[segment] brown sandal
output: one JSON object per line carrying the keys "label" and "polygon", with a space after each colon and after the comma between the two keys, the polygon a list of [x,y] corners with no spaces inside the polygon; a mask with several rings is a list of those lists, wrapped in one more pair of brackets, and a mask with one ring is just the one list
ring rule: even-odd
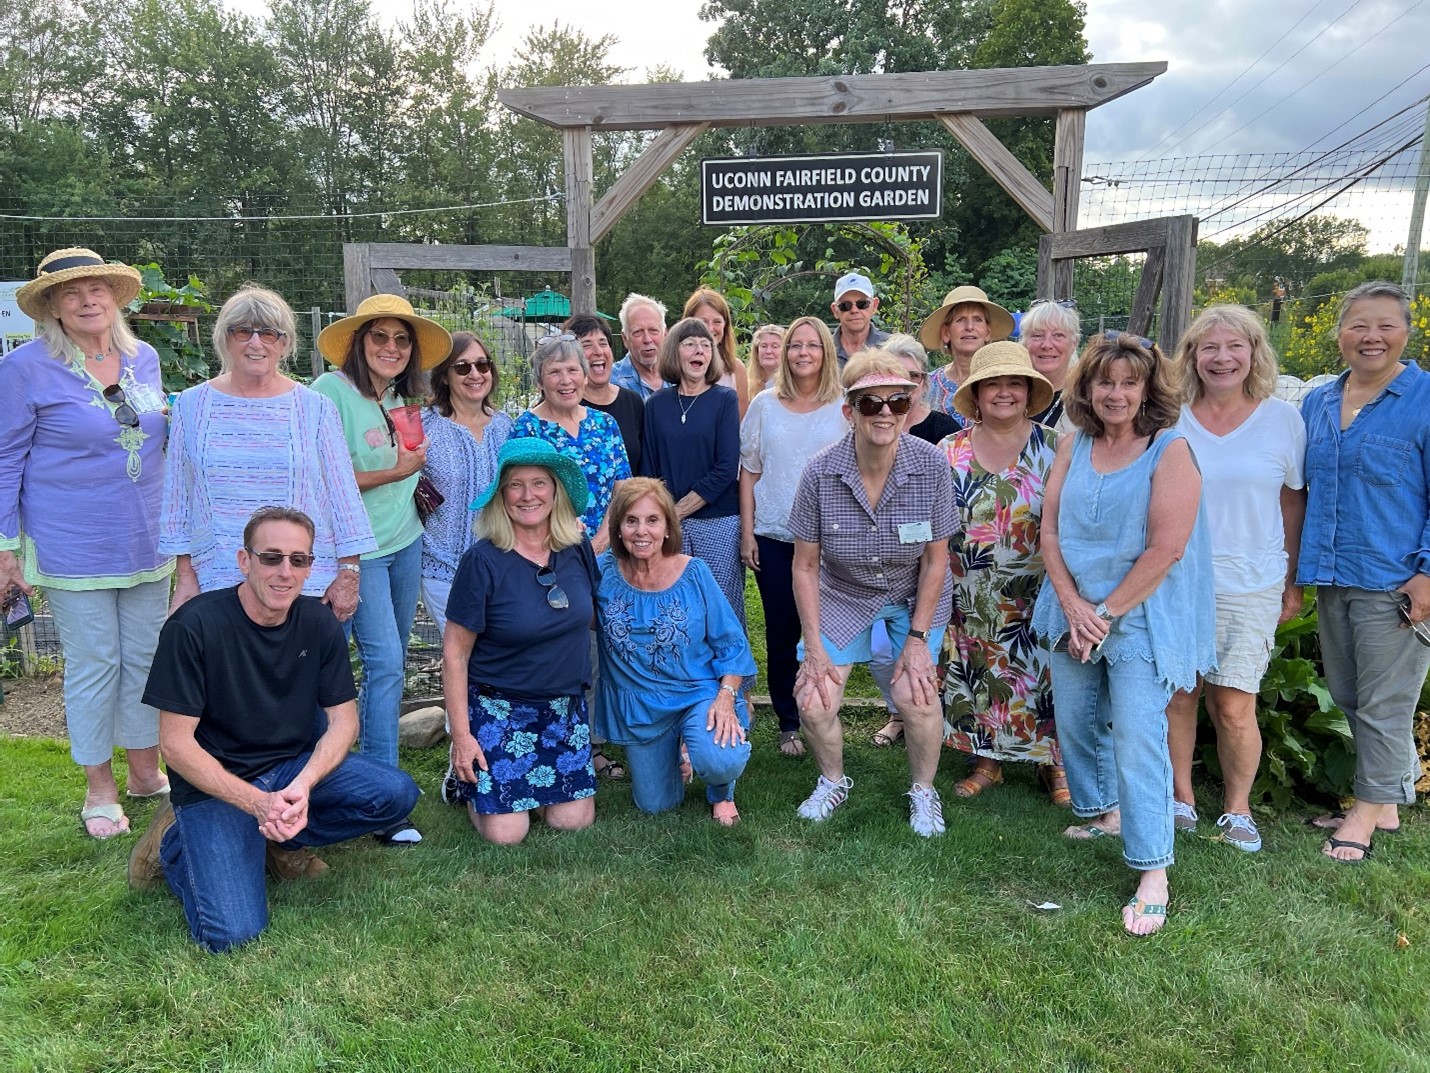
{"label": "brown sandal", "polygon": [[1048,793],[1050,801],[1055,807],[1071,807],[1072,801],[1064,768],[1058,765],[1050,764],[1039,765],[1038,771],[1040,780],[1044,785]]}
{"label": "brown sandal", "polygon": [[875,733],[872,739],[872,744],[877,747],[887,747],[892,745],[903,735],[903,720],[896,716],[891,716],[885,726],[879,731]]}
{"label": "brown sandal", "polygon": [[987,788],[1002,783],[1003,779],[1001,764],[984,758],[979,758],[969,776],[957,782],[954,788],[958,797],[967,799],[977,796]]}

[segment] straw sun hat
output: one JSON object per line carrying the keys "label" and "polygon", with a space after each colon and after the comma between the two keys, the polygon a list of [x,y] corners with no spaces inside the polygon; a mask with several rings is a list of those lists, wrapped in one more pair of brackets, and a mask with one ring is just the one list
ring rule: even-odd
{"label": "straw sun hat", "polygon": [[1014,333],[1014,318],[1006,308],[991,301],[983,290],[975,286],[959,286],[947,293],[941,306],[928,316],[923,322],[919,332],[919,339],[929,352],[940,353],[946,349],[940,335],[946,318],[954,307],[964,304],[975,304],[983,306],[993,340],[1002,340]]}
{"label": "straw sun hat", "polygon": [[115,292],[117,305],[123,308],[136,298],[141,288],[141,276],[137,270],[127,265],[107,262],[96,253],[88,248],[72,247],[54,251],[45,257],[38,266],[36,277],[16,290],[16,301],[22,311],[33,320],[39,321],[49,317],[48,292],[52,287],[74,279],[99,277],[107,280]]}
{"label": "straw sun hat", "polygon": [[958,389],[953,401],[958,413],[973,421],[976,410],[975,391],[980,381],[1003,376],[1025,377],[1029,382],[1029,396],[1026,410],[1029,415],[1041,413],[1051,404],[1055,392],[1051,383],[1033,367],[1029,353],[1021,344],[1009,341],[988,343],[973,354],[970,375]]}
{"label": "straw sun hat", "polygon": [[416,335],[421,370],[430,370],[442,362],[451,351],[451,337],[447,330],[434,320],[417,315],[409,301],[396,295],[378,294],[363,300],[354,314],[329,324],[318,336],[317,349],[333,365],[341,368],[347,361],[354,336],[366,323],[385,318],[395,318],[409,322]]}

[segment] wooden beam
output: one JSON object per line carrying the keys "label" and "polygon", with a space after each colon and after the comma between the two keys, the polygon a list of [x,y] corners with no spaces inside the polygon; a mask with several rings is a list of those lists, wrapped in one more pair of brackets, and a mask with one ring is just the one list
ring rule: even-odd
{"label": "wooden beam", "polygon": [[1144,337],[1149,334],[1158,296],[1162,287],[1166,258],[1166,246],[1157,246],[1148,250],[1133,302],[1127,331]]}
{"label": "wooden beam", "polygon": [[571,271],[571,254],[567,248],[499,245],[450,245],[373,243],[365,244],[370,256],[369,268],[489,271],[523,271],[567,273]]}
{"label": "wooden beam", "polygon": [[370,268],[370,278],[376,293],[392,294],[403,297],[408,297],[407,290],[403,286],[397,273],[390,268]]}
{"label": "wooden beam", "polygon": [[881,74],[575,87],[502,88],[498,99],[511,110],[551,126],[600,130],[649,129],[703,122],[723,126],[930,120],[939,112],[969,112],[981,118],[1019,116],[1055,116],[1060,109],[1097,107],[1151,82],[1167,70],[1166,62],[1154,62]]}
{"label": "wooden beam", "polygon": [[571,292],[571,313],[594,313],[596,308],[594,262],[592,246],[592,200],[593,170],[591,129],[587,127],[568,127],[563,129],[568,244],[572,257]]}
{"label": "wooden beam", "polygon": [[1053,167],[1053,232],[1077,231],[1081,173],[1083,164],[1086,117],[1086,109],[1061,109],[1057,115]]}
{"label": "wooden beam", "polygon": [[979,119],[967,113],[941,113],[936,118],[1044,232],[1054,230],[1054,202],[1051,194]]}
{"label": "wooden beam", "polygon": [[345,298],[348,313],[354,311],[365,298],[375,293],[372,286],[370,253],[372,246],[366,243],[344,243],[343,248]]}
{"label": "wooden beam", "polygon": [[1195,216],[1169,217],[1166,241],[1166,260],[1163,277],[1161,312],[1158,335],[1163,351],[1169,353],[1175,347],[1190,324],[1192,299],[1195,283],[1197,220]]}
{"label": "wooden beam", "polygon": [[709,122],[669,126],[659,134],[623,174],[616,181],[591,211],[591,243],[599,242],[691,143],[709,128]]}
{"label": "wooden beam", "polygon": [[1195,216],[1179,217],[1167,217],[1085,229],[1073,232],[1055,233],[1049,236],[1051,256],[1055,259],[1089,257],[1142,252],[1154,246],[1167,245],[1173,221],[1185,221],[1194,228]]}

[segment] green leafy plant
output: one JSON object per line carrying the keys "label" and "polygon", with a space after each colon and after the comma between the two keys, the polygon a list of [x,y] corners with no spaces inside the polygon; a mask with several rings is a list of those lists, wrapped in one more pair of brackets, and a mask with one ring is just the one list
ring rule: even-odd
{"label": "green leafy plant", "polygon": [[133,265],[141,274],[141,290],[129,308],[131,314],[143,312],[146,319],[131,318],[131,326],[139,338],[153,346],[158,354],[165,390],[180,391],[207,378],[210,373],[202,344],[190,335],[188,322],[162,319],[167,312],[177,318],[211,313],[214,306],[208,301],[204,283],[192,274],[184,286],[176,288],[166,280],[159,264]]}

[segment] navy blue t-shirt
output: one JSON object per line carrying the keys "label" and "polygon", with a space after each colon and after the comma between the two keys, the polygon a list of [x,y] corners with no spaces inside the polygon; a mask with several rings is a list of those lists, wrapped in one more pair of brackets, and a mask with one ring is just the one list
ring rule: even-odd
{"label": "navy blue t-shirt", "polygon": [[739,424],[738,398],[734,390],[716,384],[694,398],[679,396],[674,386],[654,393],[646,402],[640,475],[661,479],[677,502],[692,490],[708,504],[691,516],[700,519],[731,517],[738,514]]}
{"label": "navy blue t-shirt", "polygon": [[447,605],[447,619],[479,635],[468,661],[469,684],[490,686],[501,693],[534,699],[577,695],[589,687],[592,677],[588,634],[593,620],[596,562],[589,541],[551,553],[550,564],[570,606],[560,610],[549,605],[546,588],[537,581],[538,566],[515,551],[503,552],[483,538],[465,552],[458,565]]}

